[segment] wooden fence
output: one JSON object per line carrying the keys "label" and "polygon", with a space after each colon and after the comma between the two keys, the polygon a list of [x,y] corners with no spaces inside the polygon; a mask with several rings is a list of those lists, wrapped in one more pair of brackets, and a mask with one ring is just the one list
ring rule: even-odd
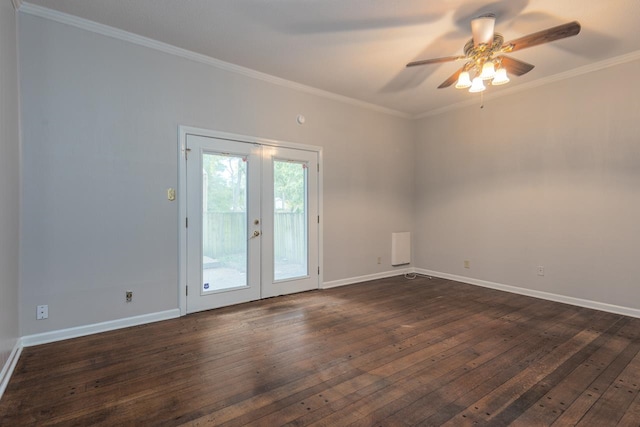
{"label": "wooden fence", "polygon": [[[203,255],[221,261],[244,252],[247,239],[246,229],[247,220],[245,212],[205,212],[203,216]],[[305,263],[307,254],[306,247],[306,226],[304,213],[275,213],[274,218],[274,254],[276,262],[285,260],[295,263]]]}

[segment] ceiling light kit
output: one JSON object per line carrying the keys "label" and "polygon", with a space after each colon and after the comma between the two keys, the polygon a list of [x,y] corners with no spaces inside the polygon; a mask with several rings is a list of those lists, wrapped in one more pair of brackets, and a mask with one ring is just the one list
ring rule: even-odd
{"label": "ceiling light kit", "polygon": [[451,86],[456,81],[455,87],[459,89],[468,89],[471,94],[486,91],[485,81],[491,81],[491,85],[503,85],[510,81],[507,72],[516,76],[524,75],[533,69],[534,65],[503,55],[504,54],[577,35],[582,27],[575,21],[530,34],[507,43],[501,34],[494,32],[495,20],[495,14],[487,14],[476,18],[471,21],[472,38],[464,45],[464,55],[422,60],[408,63],[407,67],[464,60],[465,64],[438,87],[439,89]]}

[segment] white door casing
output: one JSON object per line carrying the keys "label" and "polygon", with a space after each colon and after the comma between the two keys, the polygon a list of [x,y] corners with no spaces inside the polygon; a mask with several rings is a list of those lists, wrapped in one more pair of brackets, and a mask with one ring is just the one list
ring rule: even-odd
{"label": "white door casing", "polygon": [[[262,298],[319,288],[322,281],[322,225],[321,221],[322,197],[322,183],[320,178],[322,150],[316,147],[180,126],[178,199],[179,203],[179,306],[182,314],[214,308]],[[208,257],[204,258],[210,265],[203,263],[203,203],[207,203],[203,191],[207,178],[203,171],[203,159],[227,160],[245,166],[247,187],[246,224],[247,257],[246,282],[242,281],[220,290],[208,274],[215,270],[209,266],[219,262]],[[277,198],[274,185],[274,167],[304,183],[304,203],[297,203],[295,210],[306,214],[303,226],[298,216],[295,236],[290,231],[287,240],[294,239],[298,248],[304,240],[304,258],[298,250],[296,260],[291,260],[277,245],[282,233],[274,237],[274,216],[283,217],[282,210],[290,204]],[[276,172],[281,181],[284,173]],[[300,262],[303,257],[305,266]]]}

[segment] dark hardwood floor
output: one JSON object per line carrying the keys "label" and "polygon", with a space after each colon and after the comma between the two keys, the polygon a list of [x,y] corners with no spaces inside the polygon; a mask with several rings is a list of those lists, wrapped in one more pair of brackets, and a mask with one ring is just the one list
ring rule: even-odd
{"label": "dark hardwood floor", "polygon": [[187,317],[24,349],[13,376],[0,403],[0,426],[52,425],[259,426],[297,425],[332,426],[483,426],[640,426],[640,319],[560,304],[440,279],[396,277],[333,289],[290,295],[191,315]]}

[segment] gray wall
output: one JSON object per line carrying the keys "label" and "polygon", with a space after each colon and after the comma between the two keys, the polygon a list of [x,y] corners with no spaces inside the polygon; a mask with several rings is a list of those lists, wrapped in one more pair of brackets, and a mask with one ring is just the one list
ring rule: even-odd
{"label": "gray wall", "polygon": [[20,162],[19,145],[19,119],[16,29],[16,15],[11,0],[0,0],[0,371],[7,360],[19,336],[19,209],[20,203],[19,166]]}
{"label": "gray wall", "polygon": [[[640,86],[624,87],[640,73],[637,61],[486,102],[484,110],[472,107],[416,121],[411,121],[258,80],[23,13],[19,25],[23,136],[21,240],[21,335],[26,335],[177,308],[178,204],[166,201],[166,188],[177,187],[177,129],[180,124],[319,146],[324,148],[324,281],[339,281],[390,271],[390,234],[394,231],[414,230],[414,267],[640,309],[637,286],[640,198],[637,188],[640,168],[639,119]],[[17,136],[11,166],[1,172],[9,175],[7,192],[17,191]],[[33,316],[36,304],[49,304],[50,319],[37,322]],[[3,224],[2,233],[15,229],[14,210]],[[136,292],[134,304],[123,303],[126,289]],[[304,126],[297,125],[294,118],[301,112],[308,120]],[[6,251],[15,259],[16,235]],[[545,266],[545,276],[536,276],[537,265]],[[15,286],[4,286],[2,292],[15,292]],[[471,269],[463,269],[464,259],[471,260]]]}
{"label": "gray wall", "polygon": [[[178,308],[178,205],[166,200],[166,188],[177,187],[178,125],[185,125],[319,146],[324,148],[324,281],[331,281],[390,271],[390,233],[410,229],[412,223],[413,169],[413,132],[408,120],[234,74],[206,65],[22,13],[19,28],[23,129],[21,287],[21,332],[25,335]],[[36,321],[33,314],[37,304],[49,304],[49,320]],[[134,290],[134,303],[124,303],[124,290]],[[294,118],[301,112],[308,119],[304,126],[297,125]],[[378,255],[384,264],[376,265]]]}
{"label": "gray wall", "polygon": [[[483,110],[476,106],[420,120],[415,168],[418,185],[415,226],[418,244],[414,264],[421,268],[534,290],[640,309],[640,261],[640,85],[636,83],[640,72],[639,60],[486,102]],[[537,276],[537,265],[544,265],[545,276]],[[463,260],[470,260],[470,269],[464,269]]]}

